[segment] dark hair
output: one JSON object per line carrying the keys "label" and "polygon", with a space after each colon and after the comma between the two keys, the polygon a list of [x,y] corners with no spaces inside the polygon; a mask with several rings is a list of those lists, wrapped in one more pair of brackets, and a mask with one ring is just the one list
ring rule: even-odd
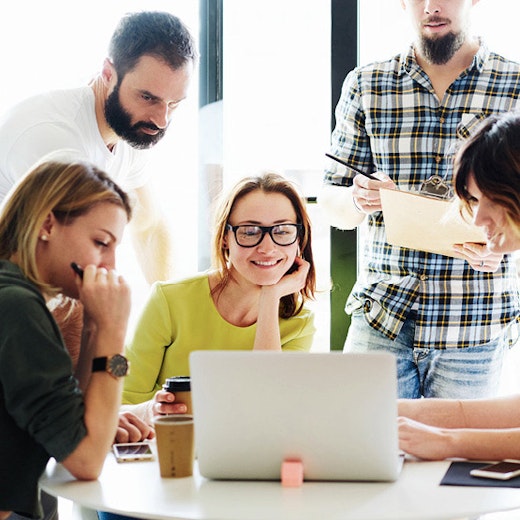
{"label": "dark hair", "polygon": [[467,191],[468,178],[472,175],[480,191],[487,197],[504,208],[507,216],[518,228],[520,224],[520,112],[515,111],[490,116],[481,123],[476,132],[462,146],[455,157],[454,170],[456,195],[461,199],[462,211],[471,214],[471,196]]}
{"label": "dark hair", "polygon": [[121,81],[125,74],[134,68],[141,57],[145,55],[153,56],[163,61],[173,69],[176,70],[182,67],[188,62],[197,60],[197,53],[194,40],[188,29],[179,18],[170,13],[157,11],[144,11],[133,13],[128,13],[120,20],[112,36],[109,47],[109,56]]}
{"label": "dark hair", "polygon": [[213,238],[213,265],[220,271],[221,279],[213,291],[218,292],[222,290],[229,281],[231,275],[229,263],[229,251],[224,245],[229,217],[237,203],[248,194],[255,191],[261,191],[265,193],[280,193],[289,199],[296,213],[297,221],[302,227],[298,240],[302,258],[309,262],[310,266],[305,285],[298,294],[292,294],[282,297],[280,301],[279,316],[283,318],[289,318],[299,313],[307,299],[313,299],[316,285],[316,275],[311,244],[311,223],[305,206],[305,202],[292,182],[280,175],[268,172],[259,176],[247,177],[242,179],[234,186],[226,197],[222,199],[215,217],[216,226]]}

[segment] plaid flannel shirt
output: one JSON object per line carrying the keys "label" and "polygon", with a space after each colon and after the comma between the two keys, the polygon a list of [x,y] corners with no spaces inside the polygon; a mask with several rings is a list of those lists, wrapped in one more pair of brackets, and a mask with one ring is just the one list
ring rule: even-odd
{"label": "plaid flannel shirt", "polygon": [[[400,189],[417,189],[421,182],[433,175],[439,175],[451,183],[453,157],[458,141],[470,135],[480,121],[491,114],[515,109],[520,93],[520,65],[488,51],[482,43],[470,67],[453,82],[439,103],[429,78],[417,63],[413,49],[390,60],[354,69],[346,77],[336,112],[336,127],[332,135],[331,153],[343,157],[353,166],[365,171],[379,170],[387,173]],[[500,336],[507,325],[509,345],[516,341],[520,310],[519,294],[515,264],[510,255],[506,255],[495,273],[484,273],[473,270],[466,261],[435,254],[391,246],[387,243],[382,212],[377,212],[368,216],[360,227],[361,244],[358,248],[358,279],[346,304],[347,313],[362,307],[371,326],[392,339],[396,338],[412,306],[417,312],[414,347],[432,348],[465,347],[486,343]],[[332,163],[325,175],[325,183],[350,186],[355,173]]]}

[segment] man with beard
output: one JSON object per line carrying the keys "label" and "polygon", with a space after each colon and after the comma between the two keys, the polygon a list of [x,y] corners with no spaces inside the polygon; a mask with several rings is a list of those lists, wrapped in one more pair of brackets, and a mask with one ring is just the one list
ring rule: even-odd
{"label": "man with beard", "polygon": [[[168,226],[154,201],[145,167],[148,152],[164,135],[175,110],[186,96],[190,78],[197,56],[194,40],[183,23],[169,12],[132,12],[121,19],[110,41],[109,52],[101,71],[89,85],[74,89],[48,92],[28,99],[13,107],[0,121],[0,201],[35,162],[51,157],[66,160],[85,159],[107,173],[126,191],[134,194],[135,200],[131,230],[137,258],[147,281],[151,283],[171,277],[171,250]],[[69,300],[49,303],[75,366],[79,357],[82,323],[82,307]],[[138,441],[151,435],[151,429],[131,413],[121,413],[117,438],[118,442]],[[57,500],[42,493],[45,520],[57,519]],[[13,514],[8,520],[18,520],[23,517]]]}
{"label": "man with beard", "polygon": [[[347,75],[336,111],[336,126],[332,136],[331,153],[343,158],[353,169],[330,163],[327,169],[320,203],[331,225],[343,229],[361,228],[364,248],[359,251],[358,279],[346,303],[346,312],[353,315],[344,348],[348,352],[389,351],[396,355],[399,396],[405,398],[436,397],[474,398],[494,395],[497,391],[504,353],[516,338],[520,309],[515,268],[510,256],[493,253],[484,245],[472,243],[454,245],[454,250],[462,255],[462,259],[397,247],[387,244],[379,188],[414,190],[434,174],[452,182],[452,159],[458,141],[469,136],[480,121],[491,114],[515,109],[520,93],[520,66],[488,50],[481,40],[469,34],[471,10],[479,0],[401,0],[401,6],[411,19],[417,38],[406,52],[387,61],[357,68]],[[375,174],[378,181],[356,173],[354,168]],[[425,233],[431,224],[425,222]]]}
{"label": "man with beard", "polygon": [[134,193],[137,202],[131,230],[138,260],[148,283],[171,277],[171,250],[168,226],[154,203],[145,167],[148,148],[153,147],[164,135],[174,111],[186,96],[192,70],[197,57],[194,40],[182,22],[172,14],[164,12],[139,12],[128,14],[121,19],[110,41],[108,58],[104,61],[101,73],[87,86],[71,90],[53,91],[27,99],[11,109],[0,121],[0,201],[4,199],[8,191],[29,169],[32,164],[53,151],[57,157],[86,159],[105,171],[124,189]]}

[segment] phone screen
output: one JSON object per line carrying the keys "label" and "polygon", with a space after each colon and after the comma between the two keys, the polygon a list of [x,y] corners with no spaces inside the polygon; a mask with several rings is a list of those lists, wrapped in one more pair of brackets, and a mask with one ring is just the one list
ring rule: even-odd
{"label": "phone screen", "polygon": [[470,475],[477,477],[488,478],[503,480],[508,480],[517,476],[520,475],[520,462],[512,461],[503,461],[496,463],[487,465],[470,471]]}
{"label": "phone screen", "polygon": [[479,468],[482,472],[483,471],[498,473],[507,473],[516,471],[520,470],[520,463],[510,462],[498,462],[500,463],[493,464]]}
{"label": "phone screen", "polygon": [[153,454],[150,447],[149,443],[122,443],[118,444],[113,444],[113,450],[115,455],[118,461],[149,460],[153,458]]}

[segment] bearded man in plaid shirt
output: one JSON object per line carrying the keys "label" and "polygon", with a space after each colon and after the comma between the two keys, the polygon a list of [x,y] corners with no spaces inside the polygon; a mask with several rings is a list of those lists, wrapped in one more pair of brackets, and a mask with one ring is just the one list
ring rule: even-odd
{"label": "bearded man in plaid shirt", "polygon": [[[498,388],[504,355],[517,338],[520,307],[516,268],[510,256],[491,253],[485,245],[473,243],[453,245],[463,259],[397,247],[387,243],[379,189],[416,189],[433,174],[452,184],[452,157],[460,141],[469,136],[477,125],[490,114],[515,110],[520,92],[520,65],[489,51],[482,40],[468,34],[471,12],[479,0],[401,0],[401,5],[416,29],[417,37],[407,51],[389,60],[356,68],[347,75],[336,111],[336,126],[332,136],[331,153],[345,159],[353,168],[373,173],[378,181],[331,162],[325,174],[325,183],[319,201],[331,225],[345,230],[360,226],[363,246],[359,250],[359,277],[347,301],[346,312],[353,315],[345,346],[347,352],[386,351],[394,353],[397,359],[399,396],[405,398],[433,397],[474,398],[494,395]],[[433,223],[424,223],[426,232]]]}

